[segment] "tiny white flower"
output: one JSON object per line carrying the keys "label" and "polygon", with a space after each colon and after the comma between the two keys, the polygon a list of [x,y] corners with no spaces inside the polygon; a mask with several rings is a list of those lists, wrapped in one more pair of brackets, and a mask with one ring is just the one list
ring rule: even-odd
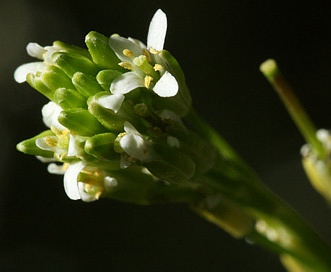
{"label": "tiny white flower", "polygon": [[154,15],[149,28],[147,40],[147,47],[140,41],[130,38],[127,39],[116,35],[111,36],[109,40],[109,44],[117,56],[122,61],[118,64],[131,71],[123,74],[115,79],[111,84],[110,91],[114,94],[126,94],[137,88],[142,87],[152,90],[160,97],[172,97],[176,95],[179,88],[177,80],[170,72],[165,70],[163,66],[156,61],[160,58],[156,55],[161,52],[163,49],[167,28],[167,19],[165,13],[159,9]]}
{"label": "tiny white flower", "polygon": [[106,95],[101,97],[97,100],[100,105],[105,108],[113,110],[116,114],[117,113],[121,106],[125,98],[124,95],[120,94],[114,94],[112,95]]}

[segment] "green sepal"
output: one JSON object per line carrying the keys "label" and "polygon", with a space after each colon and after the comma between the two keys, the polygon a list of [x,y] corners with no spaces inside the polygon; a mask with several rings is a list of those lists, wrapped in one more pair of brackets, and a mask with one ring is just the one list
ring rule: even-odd
{"label": "green sepal", "polygon": [[86,35],[85,42],[92,57],[94,63],[103,69],[111,69],[122,70],[122,69],[118,64],[120,61],[115,54],[108,44],[109,38],[97,32],[93,31],[91,31]]}
{"label": "green sepal", "polygon": [[127,121],[134,124],[139,126],[140,122],[140,118],[136,115],[132,106],[130,102],[124,100],[119,111],[116,114],[113,110],[102,107],[98,102],[99,98],[105,95],[110,95],[109,91],[104,91],[96,94],[88,99],[88,108],[89,112],[95,116],[102,125],[108,129],[113,132],[117,132],[118,133],[123,131],[124,122]]}
{"label": "green sepal", "polygon": [[70,45],[64,42],[60,41],[55,41],[54,43],[53,41],[53,46],[56,48],[58,52],[67,52],[71,54],[77,54],[89,59],[92,60],[92,59],[87,49],[79,47],[74,45]]}
{"label": "green sepal", "polygon": [[76,88],[78,92],[87,98],[99,92],[105,91],[103,89],[98,83],[94,77],[87,75],[81,72],[77,72],[73,75],[72,80],[72,82]]}
{"label": "green sepal", "polygon": [[55,135],[51,130],[47,130],[37,135],[36,136],[18,143],[16,147],[19,151],[29,155],[40,156],[48,158],[53,158],[54,154],[52,151],[40,149],[41,148],[37,147],[36,142],[37,139],[42,138],[49,136],[53,136]]}
{"label": "green sepal", "polygon": [[116,135],[112,133],[102,133],[89,138],[87,140],[84,147],[85,152],[93,156],[99,160],[112,160],[116,159],[118,160],[120,159],[120,155],[114,151],[114,142],[117,136],[118,135]]}
{"label": "green sepal", "polygon": [[161,179],[171,183],[178,183],[187,181],[191,179],[195,173],[196,168],[194,162],[188,156],[181,152],[178,148],[170,146],[166,144],[157,144],[153,145],[154,151],[158,154],[158,158],[146,163],[145,165],[152,174]]}
{"label": "green sepal", "polygon": [[98,73],[96,77],[97,81],[102,87],[105,91],[109,91],[112,81],[117,77],[123,73],[120,72],[115,70],[111,70],[110,69],[106,70],[103,70]]}
{"label": "green sepal", "polygon": [[71,77],[78,71],[90,75],[96,75],[98,71],[98,67],[90,60],[89,59],[77,54],[73,54],[66,52],[57,52],[52,55],[52,60],[70,77]]}
{"label": "green sepal", "polygon": [[193,160],[196,165],[196,172],[200,174],[206,172],[211,169],[214,165],[217,157],[217,152],[215,148],[205,140],[195,133],[190,131],[180,130],[172,131],[174,136],[180,141],[180,150],[187,155]]}
{"label": "green sepal", "polygon": [[52,65],[47,67],[45,70],[41,72],[36,74],[36,75],[31,73],[27,75],[27,81],[30,85],[45,96],[51,100],[55,99],[54,98],[54,93],[56,89],[60,88],[64,88],[73,89],[74,87],[71,81],[63,71],[59,68]]}
{"label": "green sepal", "polygon": [[177,94],[173,97],[161,97],[155,96],[155,105],[161,108],[165,108],[173,111],[181,117],[185,116],[191,108],[192,100],[188,89],[186,83],[184,74],[179,64],[175,58],[167,51],[163,50],[158,56],[158,60],[160,60],[160,64],[169,72],[175,77],[177,81],[179,86],[179,90]]}
{"label": "green sepal", "polygon": [[54,100],[63,110],[74,108],[87,108],[86,99],[75,90],[71,89],[61,88],[55,91],[54,96]]}
{"label": "green sepal", "polygon": [[163,187],[163,184],[154,180],[153,176],[143,173],[142,168],[131,168],[129,169],[114,171],[108,174],[117,180],[117,185],[110,188],[103,193],[103,197],[136,204],[145,205],[150,204],[150,199],[152,196],[151,194],[155,187],[159,185]]}
{"label": "green sepal", "polygon": [[58,121],[64,126],[73,132],[79,135],[84,136],[92,136],[100,133],[105,132],[105,129],[98,121],[88,110],[84,109],[70,109],[68,110],[64,110],[59,114]]}
{"label": "green sepal", "polygon": [[119,132],[123,131],[123,127],[124,125],[125,119],[120,118],[113,110],[107,109],[103,107],[96,101],[93,101],[89,103],[88,109],[89,111],[104,127],[113,132]]}

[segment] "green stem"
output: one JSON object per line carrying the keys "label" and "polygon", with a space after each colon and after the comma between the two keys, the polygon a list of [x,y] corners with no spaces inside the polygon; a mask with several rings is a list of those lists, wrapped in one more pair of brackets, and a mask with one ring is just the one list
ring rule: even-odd
{"label": "green stem", "polygon": [[193,111],[186,118],[196,130],[216,147],[220,154],[220,159],[217,165],[208,173],[197,181],[205,191],[206,199],[194,205],[193,209],[203,217],[224,229],[237,238],[245,238],[279,255],[283,261],[283,263],[289,271],[298,271],[298,266],[303,272],[314,271],[331,271],[331,249],[307,223],[293,210],[264,186],[259,180],[253,171],[248,167],[222,138]]}
{"label": "green stem", "polygon": [[261,64],[260,69],[261,71],[268,80],[280,97],[285,106],[296,125],[305,139],[307,143],[309,143],[318,155],[319,158],[323,158],[327,157],[327,153],[321,142],[317,139],[316,134],[316,129],[313,123],[310,118],[305,111],[294,91],[289,84],[279,69],[276,62],[272,59],[270,59]]}

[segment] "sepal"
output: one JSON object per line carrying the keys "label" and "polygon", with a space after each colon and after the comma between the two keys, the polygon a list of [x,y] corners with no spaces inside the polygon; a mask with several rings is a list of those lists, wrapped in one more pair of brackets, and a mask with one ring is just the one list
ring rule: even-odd
{"label": "sepal", "polygon": [[105,132],[105,129],[98,121],[88,110],[84,109],[68,109],[70,110],[65,110],[61,112],[58,118],[58,120],[60,123],[71,131],[79,135],[84,136],[92,136],[100,133]]}

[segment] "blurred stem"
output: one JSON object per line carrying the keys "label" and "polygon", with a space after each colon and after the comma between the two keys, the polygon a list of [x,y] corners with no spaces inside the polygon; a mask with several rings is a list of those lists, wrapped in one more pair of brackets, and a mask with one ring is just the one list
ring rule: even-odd
{"label": "blurred stem", "polygon": [[237,238],[245,238],[251,242],[259,245],[279,255],[285,267],[290,271],[300,271],[304,272],[313,271],[331,271],[331,249],[307,223],[293,210],[263,185],[255,174],[220,136],[193,111],[186,118],[199,134],[206,139],[218,149],[220,156],[219,162],[215,165],[213,169],[204,176],[196,180],[204,189],[207,196],[204,200],[194,204],[192,208],[200,215],[228,232]]}
{"label": "blurred stem", "polygon": [[323,158],[327,157],[327,153],[321,142],[317,139],[316,134],[316,129],[311,120],[305,111],[294,91],[289,84],[279,69],[275,60],[270,59],[261,64],[260,69],[261,71],[268,80],[275,90],[280,97],[285,106],[293,120],[302,134],[305,139],[311,146],[315,151],[319,158]]}

